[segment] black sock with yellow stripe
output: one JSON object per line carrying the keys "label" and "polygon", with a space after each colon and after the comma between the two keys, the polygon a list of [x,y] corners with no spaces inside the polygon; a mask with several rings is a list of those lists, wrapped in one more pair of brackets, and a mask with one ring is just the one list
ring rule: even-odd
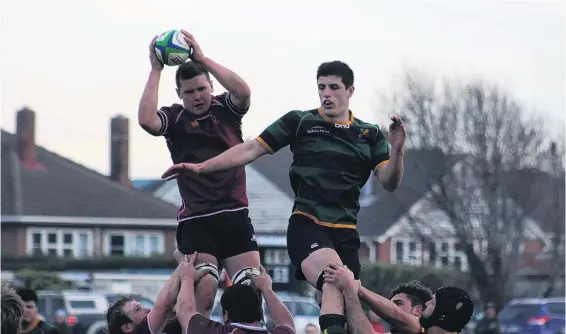
{"label": "black sock with yellow stripe", "polygon": [[345,327],[346,322],[346,318],[344,315],[336,314],[326,314],[319,317],[319,323],[322,334],[347,334]]}

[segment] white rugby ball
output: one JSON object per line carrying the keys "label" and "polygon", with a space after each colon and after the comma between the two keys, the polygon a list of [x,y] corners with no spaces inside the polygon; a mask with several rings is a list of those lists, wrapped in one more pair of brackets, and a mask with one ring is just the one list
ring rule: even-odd
{"label": "white rugby ball", "polygon": [[162,33],[156,38],[154,50],[157,57],[163,64],[170,66],[177,66],[182,64],[189,59],[192,54],[192,48],[188,45],[184,39],[184,36],[181,30],[170,30]]}

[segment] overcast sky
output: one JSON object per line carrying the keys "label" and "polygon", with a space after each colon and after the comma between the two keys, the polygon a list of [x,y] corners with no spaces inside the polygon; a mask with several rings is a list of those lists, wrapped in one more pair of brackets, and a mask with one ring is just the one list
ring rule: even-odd
{"label": "overcast sky", "polygon": [[[130,172],[132,177],[158,177],[171,163],[164,140],[150,136],[140,129],[136,120],[138,102],[149,72],[148,45],[153,36],[165,30],[183,28],[194,34],[206,55],[240,74],[252,88],[252,108],[244,120],[244,135],[252,137],[288,110],[315,108],[318,103],[315,78],[316,68],[321,62],[339,59],[351,64],[356,76],[356,92],[350,105],[357,117],[380,124],[388,115],[380,109],[379,95],[390,93],[392,85],[407,68],[416,68],[434,74],[483,78],[502,85],[529,109],[541,114],[547,119],[551,133],[564,132],[565,90],[565,45],[564,6],[558,1],[461,1],[289,0],[285,1],[231,0],[192,1],[182,0],[89,0],[19,0],[3,2],[1,12],[2,128],[12,132],[15,128],[15,111],[26,104],[37,112],[36,141],[46,148],[105,174],[109,171],[109,119],[119,113],[130,118],[131,156]],[[166,68],[161,82],[160,105],[178,102],[174,89],[174,68]],[[224,90],[217,85],[216,93]]]}

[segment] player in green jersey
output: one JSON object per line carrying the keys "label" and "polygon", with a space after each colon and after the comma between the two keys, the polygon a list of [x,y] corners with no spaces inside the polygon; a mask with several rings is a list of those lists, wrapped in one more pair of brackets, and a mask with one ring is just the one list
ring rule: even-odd
{"label": "player in green jersey", "polygon": [[268,153],[273,154],[288,144],[293,154],[293,161],[289,172],[291,185],[296,195],[287,233],[287,247],[291,261],[297,268],[296,278],[308,281],[322,293],[321,315],[319,321],[323,333],[343,330],[345,322],[343,296],[332,284],[324,283],[323,270],[329,263],[346,264],[358,279],[361,266],[358,255],[360,240],[356,228],[360,191],[373,171],[387,191],[393,191],[399,187],[403,176],[403,164],[404,144],[407,133],[405,125],[399,117],[393,116],[388,134],[391,150],[386,139],[377,125],[367,123],[354,117],[349,108],[349,101],[354,92],[354,73],[348,65],[338,60],[321,64],[317,72],[317,82],[321,106],[315,109],[290,111],[272,124],[255,139],[238,145],[211,159],[199,164],[177,164],[168,169],[161,177],[169,179],[182,172],[205,173],[243,166]]}

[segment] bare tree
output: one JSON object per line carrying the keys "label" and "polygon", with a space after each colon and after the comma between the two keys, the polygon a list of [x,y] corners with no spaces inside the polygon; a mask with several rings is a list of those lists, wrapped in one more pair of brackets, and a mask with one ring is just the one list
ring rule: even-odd
{"label": "bare tree", "polygon": [[[459,158],[455,165],[452,159],[447,159],[446,173],[437,178],[426,180],[430,191],[429,202],[444,214],[453,234],[459,241],[467,258],[470,273],[476,283],[482,302],[492,301],[499,307],[513,294],[521,260],[521,248],[527,234],[536,232],[529,215],[528,208],[518,205],[508,191],[520,176],[513,171],[535,167],[544,141],[542,122],[536,119],[528,119],[519,104],[498,87],[479,82],[473,82],[462,84],[446,81],[441,87],[426,76],[412,73],[407,75],[402,90],[394,96],[395,113],[402,115],[410,130],[407,146],[420,149],[440,149],[445,155]],[[410,218],[417,234],[423,239],[432,236],[422,231],[422,226],[428,226],[426,231],[435,230],[434,225],[440,223],[417,215]],[[537,203],[539,195],[526,189],[513,189],[524,192],[528,202]],[[423,177],[431,174],[422,172]]]}

